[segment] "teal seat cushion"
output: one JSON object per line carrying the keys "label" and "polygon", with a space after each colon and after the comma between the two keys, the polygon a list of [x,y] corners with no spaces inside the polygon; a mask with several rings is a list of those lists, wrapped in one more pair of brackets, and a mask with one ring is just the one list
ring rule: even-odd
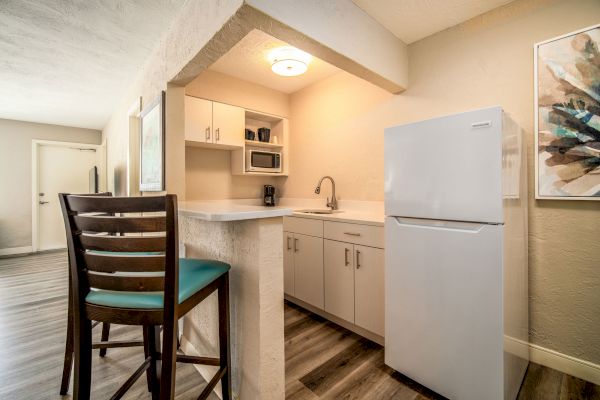
{"label": "teal seat cushion", "polygon": [[[203,260],[197,259],[181,258],[179,261],[179,302],[180,304],[225,273],[229,271],[231,265],[215,260]],[[163,292],[135,292],[113,291],[96,289],[92,289],[86,297],[86,302],[92,304],[110,307],[141,309],[163,309]]]}

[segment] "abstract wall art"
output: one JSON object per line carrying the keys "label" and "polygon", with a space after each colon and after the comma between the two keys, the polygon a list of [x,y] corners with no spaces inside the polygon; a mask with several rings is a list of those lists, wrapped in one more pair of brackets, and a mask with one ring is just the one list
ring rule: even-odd
{"label": "abstract wall art", "polygon": [[146,107],[143,110],[140,115],[140,191],[164,191],[164,148],[165,126],[165,92],[163,91],[159,97]]}
{"label": "abstract wall art", "polygon": [[591,27],[540,43],[535,44],[535,135],[536,199],[600,200],[600,25]]}

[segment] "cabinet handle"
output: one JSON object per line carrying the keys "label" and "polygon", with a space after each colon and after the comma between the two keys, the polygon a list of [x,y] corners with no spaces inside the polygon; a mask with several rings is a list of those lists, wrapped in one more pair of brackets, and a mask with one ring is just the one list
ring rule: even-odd
{"label": "cabinet handle", "polygon": [[361,233],[353,232],[344,232],[345,235],[356,236],[361,236]]}
{"label": "cabinet handle", "polygon": [[356,250],[356,267],[358,270],[361,266],[360,264],[360,260],[359,258],[360,254],[361,254],[359,250]]}
{"label": "cabinet handle", "polygon": [[291,237],[287,236],[287,250],[291,250],[291,246],[290,241]]}
{"label": "cabinet handle", "polygon": [[205,139],[208,140],[210,139],[210,127],[207,127],[205,130]]}
{"label": "cabinet handle", "polygon": [[294,238],[294,252],[298,252],[299,251],[299,247],[298,244],[299,240],[296,238]]}
{"label": "cabinet handle", "polygon": [[348,248],[345,248],[345,266],[348,266],[350,263],[348,259],[348,258],[350,251]]}
{"label": "cabinet handle", "polygon": [[215,131],[216,142],[217,141],[221,140],[220,139],[220,130],[218,127]]}

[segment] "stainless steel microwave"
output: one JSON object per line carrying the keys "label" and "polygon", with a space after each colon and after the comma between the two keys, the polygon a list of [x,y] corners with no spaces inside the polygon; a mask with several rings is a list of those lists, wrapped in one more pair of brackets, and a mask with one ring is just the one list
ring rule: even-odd
{"label": "stainless steel microwave", "polygon": [[281,156],[281,152],[276,152],[257,150],[248,150],[246,152],[245,164],[247,172],[257,172],[278,173],[282,172]]}

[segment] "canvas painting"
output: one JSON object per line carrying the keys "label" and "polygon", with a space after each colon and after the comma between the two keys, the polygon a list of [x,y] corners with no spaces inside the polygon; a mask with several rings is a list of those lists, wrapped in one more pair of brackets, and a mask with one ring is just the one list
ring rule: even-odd
{"label": "canvas painting", "polygon": [[143,110],[141,114],[140,133],[140,191],[164,191],[164,117],[165,95],[163,91],[161,96]]}
{"label": "canvas painting", "polygon": [[589,28],[540,43],[535,45],[536,80],[536,199],[563,199],[600,200],[600,25]]}

